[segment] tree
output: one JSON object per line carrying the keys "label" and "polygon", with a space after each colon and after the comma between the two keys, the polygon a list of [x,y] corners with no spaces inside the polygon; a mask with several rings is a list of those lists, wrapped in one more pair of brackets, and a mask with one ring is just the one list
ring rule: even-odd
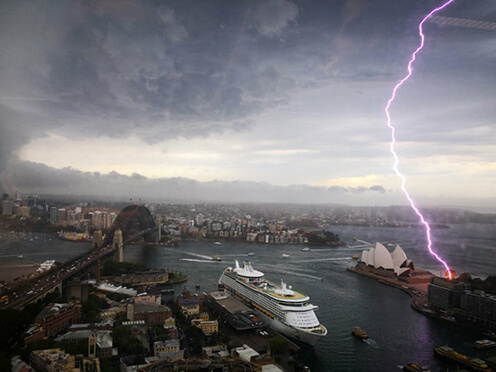
{"label": "tree", "polygon": [[285,351],[286,351],[289,345],[289,343],[285,338],[278,336],[277,336],[270,340],[268,344],[269,348],[273,355],[281,354]]}
{"label": "tree", "polygon": [[112,339],[114,340],[115,348],[116,346],[121,354],[125,355],[142,355],[146,352],[145,348],[139,339],[132,335],[131,331],[128,327],[119,326],[113,328],[112,335]]}
{"label": "tree", "polygon": [[185,334],[187,338],[189,341],[189,346],[191,347],[194,354],[201,354],[202,350],[202,349],[205,345],[205,339],[206,337],[201,329],[195,326],[190,326],[185,329]]}
{"label": "tree", "polygon": [[8,350],[18,345],[22,345],[22,334],[27,327],[32,323],[33,318],[31,318],[29,314],[21,310],[8,309],[0,311],[0,350]]}
{"label": "tree", "polygon": [[[92,323],[98,322],[99,318],[99,314],[103,304],[102,299],[95,295],[90,294],[87,300],[83,302],[82,307],[82,312],[85,317],[87,322]],[[106,300],[105,303],[106,305]]]}

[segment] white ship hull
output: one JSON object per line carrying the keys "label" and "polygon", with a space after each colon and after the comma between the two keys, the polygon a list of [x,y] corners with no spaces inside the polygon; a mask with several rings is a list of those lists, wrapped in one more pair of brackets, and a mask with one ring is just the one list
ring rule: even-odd
{"label": "white ship hull", "polygon": [[255,310],[268,325],[275,330],[280,333],[297,341],[305,343],[311,346],[315,346],[315,345],[324,335],[307,332],[287,325],[286,325],[275,319],[270,318],[261,312],[255,309]]}
{"label": "white ship hull", "polygon": [[[236,279],[233,271],[228,271],[228,273],[224,272],[219,281],[221,285],[257,311],[267,324],[280,333],[293,339],[313,346],[324,336],[327,334],[327,329],[319,323],[313,310],[318,308],[308,303],[309,298],[307,296],[301,297],[301,300],[292,300],[295,306],[288,306],[288,298],[275,299],[271,296],[264,294],[264,291],[256,288],[250,284],[245,284]],[[299,321],[304,323],[300,326],[290,325]]]}

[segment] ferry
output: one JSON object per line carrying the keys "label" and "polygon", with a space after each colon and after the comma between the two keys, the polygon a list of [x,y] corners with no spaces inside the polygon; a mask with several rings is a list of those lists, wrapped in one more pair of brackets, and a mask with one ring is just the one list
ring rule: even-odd
{"label": "ferry", "polygon": [[491,372],[491,370],[486,363],[486,362],[478,358],[473,358],[457,352],[450,347],[446,346],[441,346],[434,349],[435,354],[451,360],[456,362],[475,371],[482,372]]}
{"label": "ferry", "polygon": [[310,298],[306,295],[294,290],[282,280],[280,286],[264,278],[264,273],[254,269],[249,261],[245,261],[242,268],[236,260],[234,269],[229,267],[224,271],[219,280],[219,286],[235,295],[248,305],[254,308],[269,325],[279,332],[296,340],[313,346],[323,337],[327,335],[327,329],[319,321],[314,312],[318,307],[310,303]]}
{"label": "ferry", "polygon": [[424,366],[419,365],[414,363],[410,363],[404,366],[403,367],[403,371],[412,372],[431,372],[430,367]]}
{"label": "ferry", "polygon": [[59,239],[64,240],[75,242],[82,242],[89,241],[90,238],[89,238],[88,234],[84,233],[69,232],[59,231],[57,235]]}
{"label": "ferry", "polygon": [[456,319],[452,316],[443,315],[439,318],[441,319],[449,322],[456,322]]}
{"label": "ferry", "polygon": [[351,333],[355,336],[363,340],[368,339],[369,337],[365,331],[364,331],[359,327],[354,327]]}
{"label": "ferry", "polygon": [[484,349],[491,348],[496,346],[496,342],[486,339],[482,339],[484,340],[479,340],[475,342],[475,347],[478,349]]}

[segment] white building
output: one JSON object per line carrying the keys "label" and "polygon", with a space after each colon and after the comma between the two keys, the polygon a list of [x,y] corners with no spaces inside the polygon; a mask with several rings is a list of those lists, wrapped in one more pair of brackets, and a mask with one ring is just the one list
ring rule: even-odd
{"label": "white building", "polygon": [[397,276],[403,275],[413,269],[413,264],[412,260],[408,259],[405,253],[401,247],[397,245],[394,251],[390,253],[385,246],[380,243],[376,243],[376,246],[368,251],[363,251],[360,261],[370,267],[377,269],[382,268],[382,269],[394,271]]}

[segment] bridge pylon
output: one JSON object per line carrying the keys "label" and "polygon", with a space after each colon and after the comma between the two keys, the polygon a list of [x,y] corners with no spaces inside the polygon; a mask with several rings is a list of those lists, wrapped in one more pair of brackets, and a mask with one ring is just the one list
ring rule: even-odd
{"label": "bridge pylon", "polygon": [[124,261],[123,256],[123,237],[121,229],[117,229],[114,234],[113,241],[113,247],[117,250],[118,254],[117,256],[118,260],[118,262],[122,262]]}
{"label": "bridge pylon", "polygon": [[101,230],[95,230],[93,234],[93,239],[92,244],[93,248],[102,248],[103,244],[103,235]]}

